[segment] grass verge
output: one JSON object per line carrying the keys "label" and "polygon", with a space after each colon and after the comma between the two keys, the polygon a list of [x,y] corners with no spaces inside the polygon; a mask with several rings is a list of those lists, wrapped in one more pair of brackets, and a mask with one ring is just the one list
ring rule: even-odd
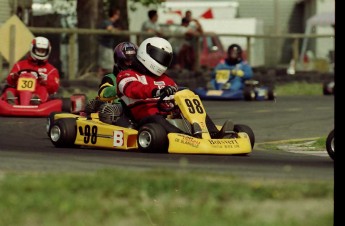
{"label": "grass verge", "polygon": [[311,226],[333,225],[333,184],[328,181],[292,181],[280,182],[261,180],[248,181],[223,174],[201,173],[192,172],[156,170],[140,172],[133,170],[115,170],[111,169],[82,174],[70,174],[64,173],[54,174],[38,173],[34,174],[30,173],[22,174],[13,173],[2,175],[0,182],[0,225],[36,225],[63,226],[126,225],[166,225],[207,226],[211,225],[224,226],[234,225],[249,226],[292,226],[296,225]]}

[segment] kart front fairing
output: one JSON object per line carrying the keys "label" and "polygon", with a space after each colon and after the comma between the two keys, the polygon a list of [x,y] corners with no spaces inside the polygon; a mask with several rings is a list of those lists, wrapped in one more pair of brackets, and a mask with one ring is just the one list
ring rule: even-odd
{"label": "kart front fairing", "polygon": [[200,126],[201,137],[195,137],[190,134],[174,133],[170,133],[167,135],[169,140],[168,153],[176,153],[199,154],[249,154],[252,150],[251,143],[248,134],[239,132],[235,138],[225,138],[217,139],[211,138],[210,132],[206,125],[206,112],[198,95],[195,94],[191,91],[186,89],[176,93],[174,98],[176,106],[177,106],[186,121],[188,121],[190,125],[197,124]]}

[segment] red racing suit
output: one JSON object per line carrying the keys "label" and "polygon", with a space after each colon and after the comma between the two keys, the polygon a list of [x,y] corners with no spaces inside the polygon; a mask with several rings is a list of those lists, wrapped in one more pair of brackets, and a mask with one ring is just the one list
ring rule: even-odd
{"label": "red racing suit", "polygon": [[133,70],[129,69],[120,72],[117,76],[117,91],[118,95],[122,100],[127,105],[130,110],[132,115],[137,122],[144,118],[148,116],[154,115],[159,113],[157,106],[157,102],[159,98],[154,98],[153,95],[154,90],[162,88],[166,86],[175,86],[177,89],[177,84],[169,77],[165,74],[158,76],[143,75]]}
{"label": "red racing suit", "polygon": [[18,77],[13,75],[22,70],[29,69],[37,71],[41,75],[35,91],[34,94],[38,95],[42,102],[46,102],[51,94],[53,94],[57,92],[59,88],[60,82],[60,78],[58,70],[52,65],[46,61],[45,62],[33,60],[29,55],[28,58],[24,60],[18,62],[14,65],[7,78],[7,82],[9,86],[5,91],[9,91],[13,93],[14,96],[17,96],[17,92],[16,87]]}

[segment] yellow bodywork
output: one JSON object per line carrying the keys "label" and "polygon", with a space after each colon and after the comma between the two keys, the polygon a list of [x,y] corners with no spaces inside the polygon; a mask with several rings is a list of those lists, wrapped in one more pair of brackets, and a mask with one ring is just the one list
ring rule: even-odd
{"label": "yellow bodywork", "polygon": [[196,95],[191,91],[187,89],[180,91],[175,94],[175,102],[179,107],[181,111],[184,116],[191,124],[196,123],[200,125],[202,132],[202,138],[207,139],[211,139],[206,124],[206,112],[198,95]]}
{"label": "yellow bodywork", "polygon": [[93,147],[98,147],[116,149],[122,150],[137,149],[137,130],[117,126],[104,123],[98,120],[77,120],[77,134],[75,144],[78,145]]}
{"label": "yellow bodywork", "polygon": [[[191,154],[215,154],[220,155],[243,154],[248,154],[252,152],[252,149],[250,139],[247,133],[243,132],[239,132],[237,138],[217,139],[213,139],[211,138],[206,125],[206,112],[199,97],[189,90],[178,91],[175,95],[175,103],[178,105],[184,116],[189,122],[199,124],[202,131],[202,138],[193,137],[185,134],[174,133],[170,133],[166,136],[169,142],[168,153]],[[76,136],[75,144],[83,146],[123,150],[133,150],[138,149],[137,139],[138,131],[134,129],[126,128],[108,124],[99,121],[98,113],[92,113],[90,118],[87,117],[69,113],[59,113],[54,115],[54,120],[61,118],[76,118],[77,135]],[[221,129],[221,126],[217,125],[217,129]]]}
{"label": "yellow bodywork", "polygon": [[246,154],[251,153],[252,149],[249,137],[246,133],[242,132],[238,133],[239,138],[221,139],[202,139],[189,136],[184,134],[170,133],[168,135],[169,142],[168,153],[191,154],[218,154],[222,155],[231,154]]}
{"label": "yellow bodywork", "polygon": [[69,113],[59,113],[54,115],[54,121],[63,118],[77,118],[76,123],[77,131],[75,143],[77,145],[85,146],[90,147],[95,147],[111,149],[126,150],[134,150],[138,148],[137,143],[137,135],[138,131],[134,129],[121,127],[101,122],[98,118],[98,113],[92,113],[91,117],[87,118],[87,117]]}

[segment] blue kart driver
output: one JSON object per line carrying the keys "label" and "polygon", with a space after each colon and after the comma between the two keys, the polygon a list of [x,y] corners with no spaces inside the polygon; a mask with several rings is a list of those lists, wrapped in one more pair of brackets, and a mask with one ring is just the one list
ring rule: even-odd
{"label": "blue kart driver", "polygon": [[212,87],[217,90],[226,90],[235,91],[242,90],[245,86],[244,82],[249,79],[253,78],[253,72],[252,68],[247,61],[243,60],[242,52],[242,48],[237,44],[233,44],[228,47],[227,54],[227,58],[218,63],[214,69],[211,75],[212,76],[211,83]]}

